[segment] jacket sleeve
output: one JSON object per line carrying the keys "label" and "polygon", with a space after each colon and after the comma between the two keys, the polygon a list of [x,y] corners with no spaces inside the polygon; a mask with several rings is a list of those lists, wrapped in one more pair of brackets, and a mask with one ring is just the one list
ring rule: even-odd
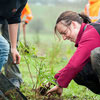
{"label": "jacket sleeve", "polygon": [[28,4],[28,2],[22,12],[21,19],[22,20],[25,15],[25,23],[29,23],[30,19],[31,21],[33,17],[32,14],[31,10]]}
{"label": "jacket sleeve", "polygon": [[100,40],[96,39],[96,37],[89,38],[89,36],[87,37],[83,37],[83,39],[81,39],[81,40],[78,47],[76,51],[72,57],[69,62],[60,72],[55,75],[55,78],[58,80],[56,80],[59,85],[60,86],[64,88],[68,88],[67,87],[70,82],[78,73],[79,72],[81,71],[83,67],[90,59],[91,50],[93,50],[95,48],[100,46]]}
{"label": "jacket sleeve", "polygon": [[[9,24],[20,23],[21,21],[21,17],[20,19],[21,13],[27,2],[27,0],[25,0],[23,4],[22,5],[13,16],[7,19],[8,23]],[[26,2],[25,3],[25,1],[26,1]]]}

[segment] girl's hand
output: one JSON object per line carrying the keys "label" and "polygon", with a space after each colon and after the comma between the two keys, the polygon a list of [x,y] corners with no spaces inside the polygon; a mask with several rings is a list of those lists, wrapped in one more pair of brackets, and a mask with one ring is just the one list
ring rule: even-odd
{"label": "girl's hand", "polygon": [[61,96],[63,92],[63,88],[62,88],[58,86],[54,86],[53,88],[49,90],[46,94],[48,96],[50,96],[55,93],[56,94],[60,96]]}

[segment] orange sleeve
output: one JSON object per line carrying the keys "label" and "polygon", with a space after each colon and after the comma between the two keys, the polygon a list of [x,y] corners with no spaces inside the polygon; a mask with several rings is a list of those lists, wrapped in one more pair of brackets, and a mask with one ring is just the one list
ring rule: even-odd
{"label": "orange sleeve", "polygon": [[26,17],[25,20],[26,23],[30,23],[28,22],[33,18],[31,10],[28,4],[28,2],[22,12],[21,19],[22,20],[24,16]]}

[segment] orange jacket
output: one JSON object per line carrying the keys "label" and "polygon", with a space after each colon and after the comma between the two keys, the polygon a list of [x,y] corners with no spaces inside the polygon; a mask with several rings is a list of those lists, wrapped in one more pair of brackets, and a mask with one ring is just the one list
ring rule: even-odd
{"label": "orange jacket", "polygon": [[92,22],[94,22],[98,20],[99,18],[100,20],[100,0],[88,0],[88,3],[85,7],[85,14],[87,14],[90,18]]}
{"label": "orange jacket", "polygon": [[25,19],[25,23],[29,23],[29,21],[33,18],[31,10],[28,4],[28,2],[22,12],[21,17],[21,21],[25,15],[26,16]]}

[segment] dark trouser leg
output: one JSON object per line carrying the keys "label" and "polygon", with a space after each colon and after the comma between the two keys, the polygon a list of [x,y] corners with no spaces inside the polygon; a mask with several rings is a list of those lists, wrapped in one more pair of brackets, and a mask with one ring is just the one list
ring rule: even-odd
{"label": "dark trouser leg", "polygon": [[96,49],[92,50],[91,55],[91,59],[92,67],[95,72],[97,75],[99,79],[99,83],[100,81],[100,47],[97,47],[99,48],[94,48]]}
{"label": "dark trouser leg", "polygon": [[[18,82],[21,83],[22,82],[22,78],[21,74],[19,70],[19,66],[15,64],[12,64],[12,57],[10,52],[8,59],[8,62],[6,63],[4,67],[5,67],[5,74],[7,78],[8,76],[8,78],[14,85],[18,86]],[[1,30],[3,37],[9,42],[8,28],[8,26],[7,22],[2,26]],[[18,36],[19,38],[19,34],[18,32]],[[17,40],[18,42],[18,37]],[[20,29],[20,28],[19,27],[19,29]]]}
{"label": "dark trouser leg", "polygon": [[78,73],[74,79],[74,80],[77,84],[85,86],[93,92],[97,94],[100,94],[100,85],[99,80],[95,72],[92,68],[91,66],[91,62],[89,62],[84,66],[82,71]]}
{"label": "dark trouser leg", "polygon": [[4,65],[5,69],[5,75],[15,86],[19,87],[22,82],[22,78],[21,73],[20,73],[18,64],[12,64],[12,57],[10,52],[8,59],[8,62]]}

